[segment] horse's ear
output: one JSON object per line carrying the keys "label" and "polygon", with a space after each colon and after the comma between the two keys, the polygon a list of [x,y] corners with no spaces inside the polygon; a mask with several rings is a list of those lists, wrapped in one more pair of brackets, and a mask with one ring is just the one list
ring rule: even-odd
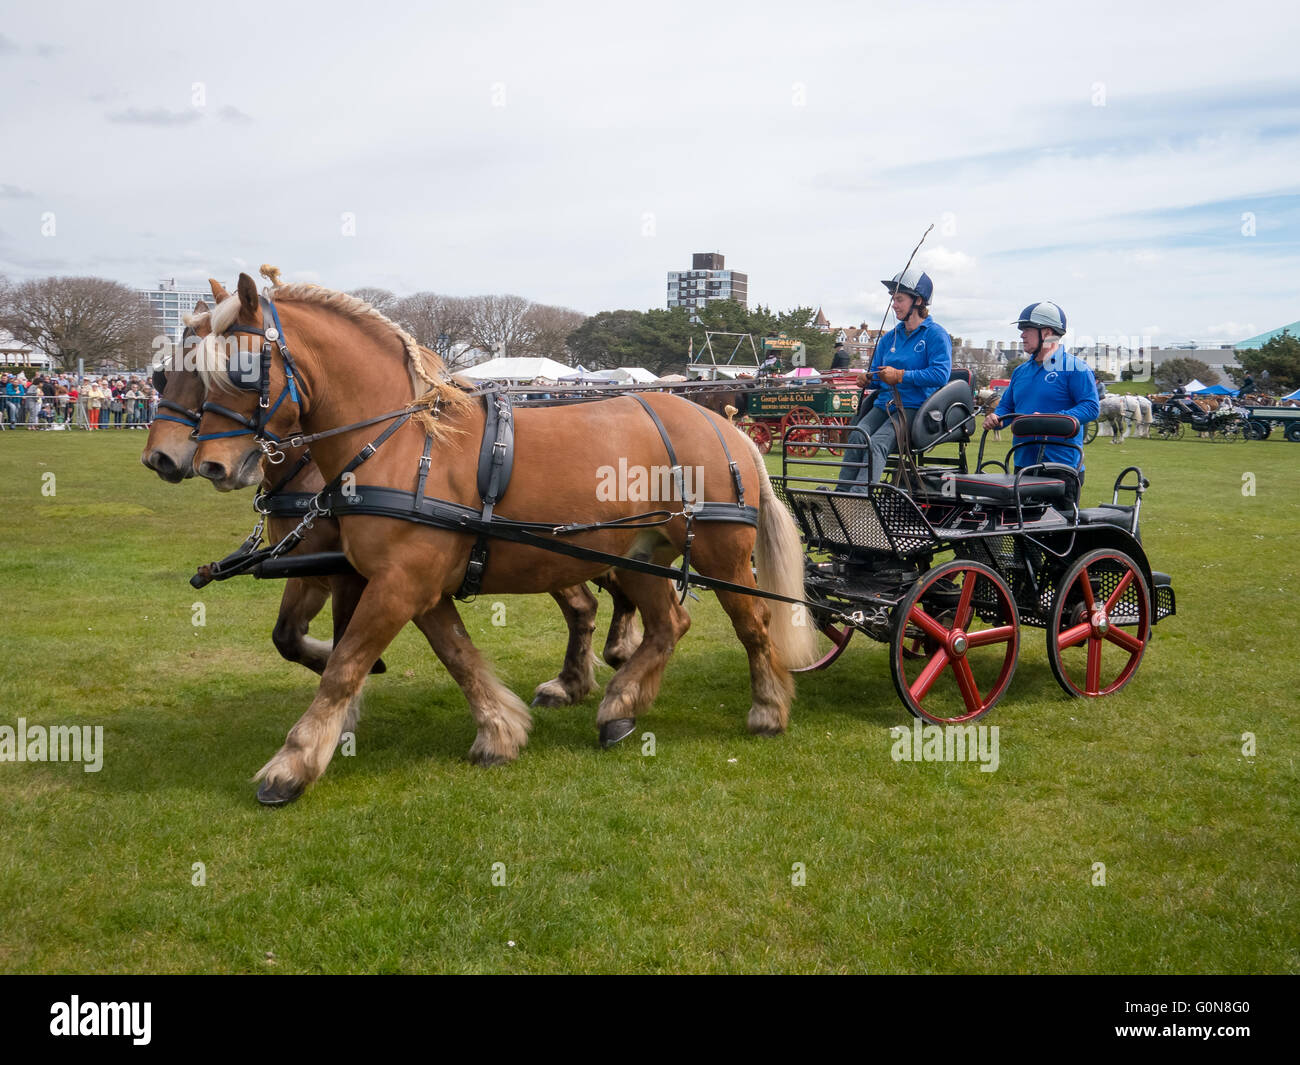
{"label": "horse's ear", "polygon": [[240,301],[242,311],[251,316],[259,310],[259,299],[255,283],[249,275],[241,272],[238,280],[237,291]]}
{"label": "horse's ear", "polygon": [[209,281],[211,291],[214,299],[219,303],[228,298],[229,294],[222,284],[215,279],[210,278]]}
{"label": "horse's ear", "polygon": [[195,304],[193,308],[194,313],[201,313],[206,312],[210,309],[204,300],[200,299]]}

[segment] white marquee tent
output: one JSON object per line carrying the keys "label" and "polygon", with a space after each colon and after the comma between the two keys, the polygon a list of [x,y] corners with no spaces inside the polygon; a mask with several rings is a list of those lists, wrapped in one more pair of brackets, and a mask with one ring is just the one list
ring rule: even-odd
{"label": "white marquee tent", "polygon": [[554,382],[575,372],[572,368],[547,358],[539,357],[509,357],[493,359],[455,372],[471,379],[509,381],[528,383],[541,379]]}
{"label": "white marquee tent", "polygon": [[658,380],[655,374],[641,367],[619,367],[615,368],[597,371],[605,379],[621,383],[640,384],[652,383]]}

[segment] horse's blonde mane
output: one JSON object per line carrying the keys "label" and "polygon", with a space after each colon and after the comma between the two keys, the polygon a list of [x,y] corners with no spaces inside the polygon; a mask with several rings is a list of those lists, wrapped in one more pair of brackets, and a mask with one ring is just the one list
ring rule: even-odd
{"label": "horse's blonde mane", "polygon": [[[441,358],[434,352],[422,346],[406,331],[371,305],[356,297],[308,283],[278,284],[273,290],[273,299],[316,305],[358,324],[378,328],[399,340],[406,356],[408,372],[416,396],[411,405],[416,411],[413,419],[438,442],[460,431],[436,417],[438,409],[453,414],[466,413],[473,405],[473,401],[453,380]],[[185,316],[184,323],[196,327],[209,326],[209,340],[225,332],[236,320],[240,307],[238,295],[231,295],[211,310]],[[217,366],[218,357],[214,355],[200,370],[206,388],[228,388],[223,365]]]}
{"label": "horse's blonde mane", "polygon": [[439,408],[453,414],[465,414],[473,405],[473,401],[451,378],[442,360],[437,354],[422,346],[406,331],[371,305],[356,297],[312,284],[297,283],[279,285],[273,289],[275,299],[315,304],[362,325],[368,324],[381,328],[399,340],[406,355],[408,371],[416,397],[411,406],[422,408],[416,412],[415,419],[437,442],[456,430],[439,420],[432,409]]}

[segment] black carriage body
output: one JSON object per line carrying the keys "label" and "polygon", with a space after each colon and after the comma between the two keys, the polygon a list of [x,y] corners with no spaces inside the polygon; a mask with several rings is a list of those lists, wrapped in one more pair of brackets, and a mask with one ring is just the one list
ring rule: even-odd
{"label": "black carriage body", "polygon": [[[815,621],[832,646],[811,668],[822,668],[841,655],[854,630],[889,644],[891,673],[900,698],[914,715],[938,724],[961,724],[984,714],[1004,695],[1014,673],[1022,625],[1045,630],[1049,662],[1059,684],[1070,696],[1100,696],[1120,690],[1135,674],[1153,625],[1177,611],[1171,578],[1153,570],[1141,542],[1138,519],[1147,482],[1136,466],[1123,470],[1115,482],[1111,501],[1089,509],[1078,507],[1079,481],[1075,467],[1044,461],[1045,440],[1069,438],[1078,427],[1074,419],[1038,415],[1020,418],[1012,431],[1022,434],[1012,449],[1037,449],[1033,465],[1012,470],[1011,453],[1004,462],[983,459],[985,433],[974,473],[968,471],[966,451],[976,419],[967,384],[951,381],[919,409],[907,431],[912,443],[909,461],[895,468],[894,481],[854,482],[865,463],[785,458],[774,487],[798,522],[806,548],[805,596],[816,605]],[[954,710],[934,709],[935,682],[949,671],[961,695]],[[937,444],[956,444],[956,455],[939,456]],[[1103,670],[1105,655],[1119,660],[1119,669]],[[1119,502],[1124,492],[1132,493],[1132,504]]]}
{"label": "black carriage body", "polygon": [[[829,492],[791,488],[787,480],[781,491],[800,527],[810,556],[829,556],[820,561],[809,558],[808,597],[839,605],[844,612],[894,607],[905,597],[915,579],[931,568],[937,556],[950,551],[954,557],[984,564],[997,572],[1012,589],[1022,625],[1045,627],[1061,579],[1074,561],[1093,550],[1106,549],[1123,552],[1137,563],[1154,602],[1153,623],[1175,613],[1174,593],[1168,577],[1153,570],[1140,541],[1130,528],[1133,508],[1116,504],[1065,513],[1052,505],[1022,501],[1020,506],[988,500],[917,499],[886,483],[871,484],[866,492]],[[879,637],[882,630],[878,625],[864,629]]]}

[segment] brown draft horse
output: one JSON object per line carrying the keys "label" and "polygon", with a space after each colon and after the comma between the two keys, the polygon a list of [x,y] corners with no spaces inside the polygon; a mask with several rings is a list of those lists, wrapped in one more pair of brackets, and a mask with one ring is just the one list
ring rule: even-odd
{"label": "brown draft horse", "polygon": [[[356,574],[286,579],[272,642],[283,658],[322,674],[333,646],[340,638],[365,586],[365,579]],[[198,444],[195,439],[205,387],[196,368],[176,368],[172,358],[159,367],[166,375],[161,415],[151,424],[140,461],[170,483],[179,483],[193,475],[192,460]],[[596,686],[592,645],[598,601],[584,583],[552,592],[565,618],[570,634],[561,673],[537,687],[532,705],[561,706],[582,701]],[[615,669],[633,653],[640,637],[633,607],[614,580],[601,580],[601,586],[610,593],[615,610],[601,656]],[[297,465],[303,449],[286,448],[284,464],[262,463],[261,489],[315,494],[326,484],[314,462],[309,462],[287,484],[278,484]],[[338,522],[327,517],[316,520],[292,555],[341,551],[342,545]],[[329,599],[333,601],[333,641],[323,641],[309,636],[309,625]],[[282,540],[297,524],[297,519],[271,514],[266,522],[271,543]],[[210,282],[217,301],[230,298],[218,282]],[[342,731],[351,731],[357,722],[354,708]],[[195,309],[195,319],[208,312],[207,305],[200,302]],[[370,672],[385,672],[381,658]]]}
{"label": "brown draft horse", "polygon": [[[307,285],[287,285],[272,292],[296,367],[299,423],[310,434],[346,429],[311,444],[322,473],[333,482],[385,426],[355,424],[404,408],[419,411],[355,470],[357,495],[370,487],[413,490],[428,435],[435,454],[425,495],[478,509],[476,467],[486,417],[482,406],[447,375],[439,360],[376,311],[352,297]],[[394,518],[346,512],[339,517],[345,554],[368,582],[353,618],[327,665],[316,697],[274,757],[258,772],[260,801],[278,805],[292,800],[324,772],[334,751],[349,702],[361,687],[368,669],[408,620],[414,620],[466,696],[478,729],[469,758],[482,766],[515,760],[532,723],[524,703],[493,676],[466,634],[451,598],[465,574],[474,536]],[[600,489],[610,468],[661,470],[668,460],[662,436],[636,399],[629,396],[575,407],[517,409],[513,478],[496,511],[502,518],[525,521],[605,523],[645,513],[648,504]],[[728,442],[748,506],[757,501],[758,527],[738,522],[698,522],[690,559],[700,573],[753,589],[752,552],[761,588],[795,598],[802,594],[804,564],[795,523],[773,492],[761,458],[751,442],[723,419],[677,397],[653,393],[644,397],[664,424],[682,466],[697,468],[696,498],[734,505],[734,481],[719,436]],[[794,607],[720,589],[717,594],[748,654],[752,695],[748,729],[764,735],[785,731],[794,688],[790,667],[810,663],[816,655],[815,630]],[[669,654],[691,622],[666,578],[620,568],[619,584],[642,614],[642,642],[608,684],[596,718],[606,745],[626,736],[656,695]],[[236,295],[220,304],[200,329],[216,369],[201,370],[210,396],[224,390],[223,405],[250,420],[258,411],[258,394],[234,389],[224,367],[229,349],[254,362],[262,345],[239,328],[266,328],[255,283],[241,274]],[[542,593],[582,582],[610,570],[610,563],[573,558],[494,539],[482,593]],[[665,565],[682,554],[688,528],[681,511],[654,527],[600,527],[564,539],[578,546]],[[244,487],[257,480],[262,449],[248,436],[203,440],[194,457],[195,470],[223,491]],[[285,391],[284,351],[276,344],[269,372],[271,394]],[[295,413],[287,402],[271,416],[268,429],[281,437]],[[228,429],[231,420],[211,410],[203,416],[203,434]]]}

